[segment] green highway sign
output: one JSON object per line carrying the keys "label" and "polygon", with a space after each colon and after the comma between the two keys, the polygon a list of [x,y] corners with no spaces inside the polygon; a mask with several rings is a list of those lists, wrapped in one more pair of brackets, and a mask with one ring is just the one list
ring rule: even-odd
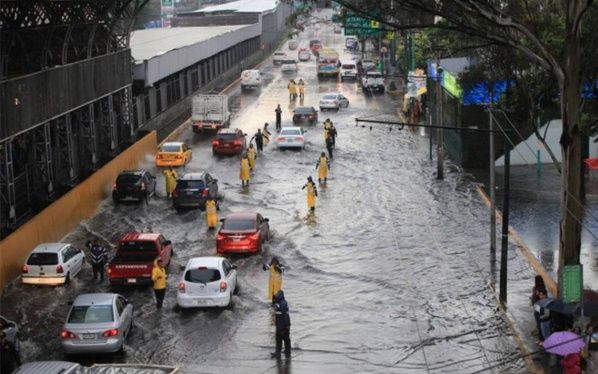
{"label": "green highway sign", "polygon": [[583,276],[582,265],[566,265],[561,270],[561,280],[560,285],[561,298],[564,303],[582,302],[583,293]]}
{"label": "green highway sign", "polygon": [[[348,14],[345,18],[343,23],[344,31],[344,35],[369,36],[378,35],[380,32],[380,25],[379,21],[374,20],[370,18],[360,16],[353,14]],[[379,14],[374,14],[375,17]]]}

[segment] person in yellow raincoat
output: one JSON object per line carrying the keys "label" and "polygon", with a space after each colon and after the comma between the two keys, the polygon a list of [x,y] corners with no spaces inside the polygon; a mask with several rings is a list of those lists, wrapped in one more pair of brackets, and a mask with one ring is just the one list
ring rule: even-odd
{"label": "person in yellow raincoat", "polygon": [[269,264],[263,264],[263,270],[265,271],[269,270],[268,292],[267,293],[268,300],[272,301],[273,304],[275,300],[275,296],[282,288],[282,274],[285,270],[285,266],[281,264],[275,255],[271,260]]}
{"label": "person in yellow raincoat", "polygon": [[269,144],[271,134],[268,129],[269,124],[267,123],[265,123],[262,132],[263,141],[263,145],[266,146]]}
{"label": "person in yellow raincoat", "polygon": [[310,175],[307,179],[307,183],[302,187],[302,189],[306,189],[307,187],[307,205],[311,212],[315,211],[315,207],[317,194],[317,189],[315,184],[313,181],[311,176]]}
{"label": "person in yellow raincoat", "polygon": [[327,181],[327,175],[329,168],[329,160],[324,151],[323,153],[322,151],[321,155],[316,164],[316,171],[319,167],[318,181],[321,182],[322,180]]}
{"label": "person in yellow raincoat", "polygon": [[296,84],[294,80],[290,80],[289,85],[288,83],[289,96],[289,100],[295,100],[297,96],[297,91]]}
{"label": "person in yellow raincoat", "polygon": [[209,230],[217,228],[216,227],[218,222],[217,205],[216,201],[212,198],[208,198],[206,202],[206,222]]}
{"label": "person in yellow raincoat", "polygon": [[299,95],[300,99],[304,99],[305,89],[305,83],[302,78],[301,80],[300,78],[298,85],[299,85]]}
{"label": "person in yellow raincoat", "polygon": [[328,133],[330,129],[332,126],[332,122],[328,117],[324,122],[324,127],[323,125],[324,133],[324,138],[325,142],[328,136]]}
{"label": "person in yellow raincoat", "polygon": [[157,308],[161,310],[166,290],[166,281],[167,277],[166,270],[162,262],[162,258],[156,258],[154,261],[154,266],[152,270],[152,275],[153,287],[156,299]]}
{"label": "person in yellow raincoat", "polygon": [[167,198],[169,198],[174,190],[176,186],[176,181],[178,176],[175,170],[174,171],[172,167],[168,167],[170,168],[166,170],[162,173],[165,175],[166,190],[166,194]]}
{"label": "person in yellow raincoat", "polygon": [[256,151],[252,144],[250,144],[248,149],[247,152],[250,169],[252,172],[255,167],[256,155]]}
{"label": "person in yellow raincoat", "polygon": [[246,152],[245,152],[242,157],[240,163],[240,178],[242,182],[242,186],[249,185],[250,175],[250,168],[248,156]]}

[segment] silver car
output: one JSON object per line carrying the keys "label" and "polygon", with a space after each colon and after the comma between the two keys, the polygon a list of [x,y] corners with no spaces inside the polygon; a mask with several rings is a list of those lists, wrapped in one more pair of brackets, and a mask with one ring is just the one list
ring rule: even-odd
{"label": "silver car", "polygon": [[331,94],[324,95],[319,103],[320,110],[322,111],[325,109],[335,110],[338,111],[341,107],[345,107],[345,108],[349,106],[349,101],[346,97],[339,93],[335,93]]}
{"label": "silver car", "polygon": [[32,251],[22,269],[22,283],[26,284],[45,285],[55,285],[66,284],[81,271],[85,258],[84,252],[66,243],[45,243],[39,245]]}
{"label": "silver car", "polygon": [[305,146],[305,134],[307,131],[300,127],[282,127],[280,132],[275,139],[275,143],[279,149],[290,148],[296,148],[303,149]]}
{"label": "silver car", "polygon": [[122,295],[110,293],[99,293],[95,294],[82,294],[75,299],[61,332],[62,347],[65,354],[106,353],[123,352],[125,342],[133,327],[133,307]]}
{"label": "silver car", "polygon": [[81,373],[83,372],[83,368],[80,364],[71,362],[63,361],[39,361],[35,362],[29,362],[24,364],[17,369],[13,374],[70,374]]}

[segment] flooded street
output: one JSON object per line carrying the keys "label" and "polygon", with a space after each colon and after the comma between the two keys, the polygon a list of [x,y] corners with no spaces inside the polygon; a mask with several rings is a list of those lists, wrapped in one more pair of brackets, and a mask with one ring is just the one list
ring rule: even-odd
{"label": "flooded street", "polygon": [[[81,362],[147,362],[180,365],[183,373],[260,373],[265,372],[326,373],[472,373],[480,371],[499,373],[527,372],[522,359],[508,360],[519,353],[508,326],[497,310],[488,255],[489,213],[475,191],[475,184],[456,171],[447,171],[445,181],[435,180],[436,162],[428,159],[428,140],[414,132],[373,124],[372,129],[355,125],[355,117],[395,119],[396,103],[387,95],[365,96],[358,84],[331,80],[318,81],[313,56],[310,62],[300,62],[298,73],[285,74],[268,62],[261,67],[265,83],[260,90],[241,93],[237,85],[230,90],[233,118],[231,126],[243,129],[250,137],[267,121],[274,133],[276,104],[281,103],[283,126],[291,125],[292,111],[301,102],[288,103],[287,80],[302,77],[306,82],[305,106],[317,106],[323,92],[342,92],[350,101],[349,107],[338,112],[320,112],[317,126],[307,126],[307,147],[301,151],[278,151],[272,142],[258,158],[249,188],[240,188],[238,157],[213,157],[209,136],[198,136],[188,129],[179,137],[193,147],[193,158],[185,171],[207,171],[216,176],[223,196],[219,218],[233,211],[256,211],[268,218],[274,236],[259,255],[231,258],[238,267],[240,288],[231,308],[212,310],[180,310],[176,305],[176,286],[186,262],[190,257],[215,255],[215,231],[207,231],[204,214],[199,209],[177,212],[165,198],[164,177],[158,176],[158,195],[145,204],[114,204],[106,198],[96,215],[63,239],[80,247],[93,236],[112,247],[125,231],[154,230],[172,241],[176,254],[170,267],[164,310],[157,312],[151,288],[117,288],[134,306],[135,329],[122,356],[68,357]],[[62,359],[60,329],[69,309],[68,301],[85,292],[111,292],[107,282],[100,286],[91,283],[91,270],[89,266],[65,288],[25,287],[15,280],[3,293],[0,313],[22,325],[24,361]],[[267,274],[260,265],[277,255],[287,268],[282,281],[291,314],[292,359],[277,361],[269,358],[274,346],[274,328],[266,294]],[[318,185],[319,194],[314,217],[308,217],[304,185],[307,176],[318,177],[314,169],[320,152],[325,151],[322,120],[330,118],[340,133],[327,184]],[[318,31],[311,29],[300,36],[300,44],[309,44],[309,39],[320,38],[324,45],[343,51],[344,38],[325,25]],[[144,166],[157,174],[151,158]]]}

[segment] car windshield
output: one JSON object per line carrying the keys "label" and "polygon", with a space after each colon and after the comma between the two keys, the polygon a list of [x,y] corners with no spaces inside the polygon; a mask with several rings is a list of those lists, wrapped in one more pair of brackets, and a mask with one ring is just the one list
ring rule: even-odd
{"label": "car windshield", "polygon": [[180,180],[177,182],[176,189],[182,190],[180,189],[204,189],[205,185],[203,181],[199,180]]}
{"label": "car windshield", "polygon": [[117,179],[117,184],[120,185],[130,185],[137,184],[141,178],[141,176],[139,175],[119,175]]}
{"label": "car windshield", "polygon": [[298,129],[283,129],[280,134],[281,136],[288,135],[301,135],[301,131]]}
{"label": "car windshield", "polygon": [[205,284],[211,282],[217,281],[221,279],[220,271],[217,269],[201,267],[197,269],[191,269],[186,272],[185,277],[185,281],[195,283],[201,283]]}
{"label": "car windshield", "polygon": [[223,230],[235,231],[246,230],[255,230],[255,221],[252,219],[228,218],[227,220],[226,218],[222,227]]}
{"label": "car windshield", "polygon": [[296,108],[294,112],[297,114],[309,114],[313,113],[313,112],[312,108],[302,107],[300,108]]}
{"label": "car windshield", "polygon": [[294,64],[297,63],[293,60],[285,60],[281,63],[286,64]]}
{"label": "car windshield", "polygon": [[334,100],[338,97],[335,95],[327,95],[322,98],[325,100]]}
{"label": "car windshield", "polygon": [[166,144],[161,147],[161,152],[180,152],[181,150],[181,146],[179,145]]}
{"label": "car windshield", "polygon": [[383,76],[379,73],[368,73],[367,76],[369,78],[380,78]]}
{"label": "car windshield", "polygon": [[216,138],[220,140],[231,141],[238,139],[236,134],[226,133],[220,133],[222,134],[217,134]]}
{"label": "car windshield", "polygon": [[278,56],[285,56],[285,53],[283,52],[277,52],[273,55]]}
{"label": "car windshield", "polygon": [[68,319],[68,323],[80,324],[81,323],[100,323],[113,322],[113,310],[112,305],[83,305],[81,306],[73,306],[70,314]]}
{"label": "car windshield", "polygon": [[120,252],[150,252],[155,253],[156,251],[155,243],[152,241],[124,241],[120,243]]}
{"label": "car windshield", "polygon": [[30,256],[27,262],[28,265],[57,265],[58,263],[58,257],[57,253],[39,253],[34,252]]}
{"label": "car windshield", "polygon": [[355,65],[351,64],[343,64],[342,67],[344,69],[354,69],[355,67]]}

